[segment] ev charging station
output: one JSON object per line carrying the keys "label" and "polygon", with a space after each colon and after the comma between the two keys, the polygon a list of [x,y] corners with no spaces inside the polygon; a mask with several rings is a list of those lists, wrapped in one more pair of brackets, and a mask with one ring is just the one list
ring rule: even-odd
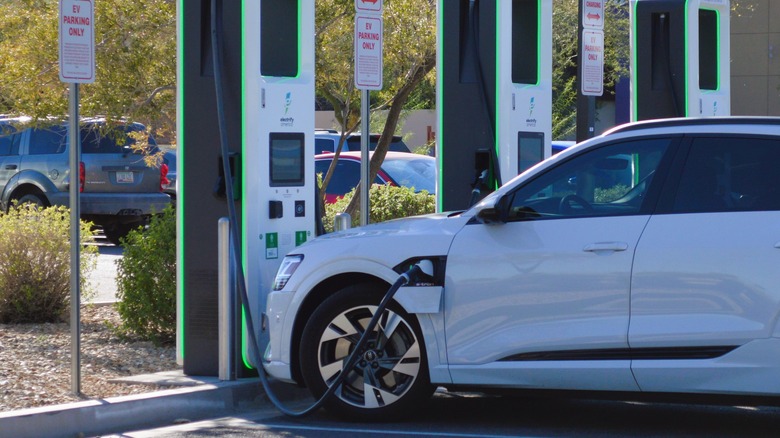
{"label": "ev charging station", "polygon": [[439,114],[436,154],[439,166],[437,201],[438,210],[454,210],[467,208],[475,199],[472,188],[484,195],[551,154],[552,108],[552,0],[523,0],[501,1],[439,1],[438,74],[437,106]]}
{"label": "ev charging station", "polygon": [[730,116],[730,0],[631,0],[631,98],[631,121],[670,117]]}
{"label": "ev charging station", "polygon": [[[244,265],[250,309],[244,309],[253,315],[257,339],[262,339],[260,315],[264,314],[267,294],[271,289],[276,272],[284,256],[294,248],[315,236],[316,185],[314,167],[315,96],[314,41],[314,0],[244,0],[243,67],[243,123],[244,129],[242,155],[243,170],[243,237]],[[249,348],[255,348],[243,341],[244,360],[247,365],[260,366],[249,362]]]}
{"label": "ev charging station", "polygon": [[[315,199],[313,162],[314,104],[314,0],[215,0],[219,26],[212,26],[212,0],[178,0],[178,163],[179,181],[177,201],[177,355],[186,375],[219,375],[218,305],[218,221],[228,215],[227,202],[234,202],[239,212],[242,256],[251,308],[236,312],[235,319],[251,314],[256,332],[260,332],[266,296],[278,267],[286,253],[314,235]],[[244,375],[257,365],[247,361],[246,333],[235,333],[234,340],[236,375]],[[234,173],[234,199],[226,200],[222,160],[227,158]],[[229,148],[228,157],[222,157],[217,107],[224,107],[225,131]],[[222,78],[218,85],[215,75],[213,33],[219,34]],[[214,97],[217,84],[223,91],[223,103]]]}

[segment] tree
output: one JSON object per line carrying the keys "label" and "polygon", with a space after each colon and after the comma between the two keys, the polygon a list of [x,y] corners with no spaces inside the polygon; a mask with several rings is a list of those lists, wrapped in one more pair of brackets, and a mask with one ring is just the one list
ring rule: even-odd
{"label": "tree", "polygon": [[[387,110],[387,117],[378,143],[372,157],[369,181],[373,180],[385,156],[403,110],[410,96],[419,84],[428,79],[435,66],[436,56],[436,4],[434,0],[390,0],[384,3],[384,65],[383,90],[371,93],[372,111]],[[325,98],[332,106],[343,133],[352,133],[360,123],[360,110],[359,90],[354,88],[353,49],[352,37],[354,14],[354,0],[318,0],[316,13],[317,75],[316,84],[317,94]],[[360,187],[357,194],[347,208],[347,212],[354,216],[358,203]],[[334,160],[323,182],[323,187],[327,185],[337,160]]]}
{"label": "tree", "polygon": [[[80,86],[80,100],[81,112],[86,115],[102,115],[110,119],[125,117],[147,124],[156,135],[175,136],[176,46],[176,12],[174,0],[102,0],[94,3],[95,49],[96,66],[95,83]],[[59,80],[58,28],[59,0],[16,0],[0,3],[0,13],[4,18],[0,23],[0,69],[3,79],[0,83],[0,113],[24,114],[40,120],[52,117],[63,117],[67,114],[68,96],[68,85]]]}

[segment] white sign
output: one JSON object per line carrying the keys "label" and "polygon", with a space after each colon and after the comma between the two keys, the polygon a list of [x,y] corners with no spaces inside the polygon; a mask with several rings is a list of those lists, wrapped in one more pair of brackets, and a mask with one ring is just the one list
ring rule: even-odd
{"label": "white sign", "polygon": [[381,14],[383,9],[383,0],[355,0],[355,9],[357,13],[377,14]]}
{"label": "white sign", "polygon": [[361,90],[382,90],[383,80],[383,19],[379,16],[357,14],[355,18],[355,30],[354,34],[355,56],[355,83],[357,88]]}
{"label": "white sign", "polygon": [[593,96],[601,96],[603,93],[603,84],[604,80],[603,76],[604,54],[604,33],[600,30],[594,30],[584,29],[582,37],[582,76],[581,80],[582,84],[582,95]]}
{"label": "white sign", "polygon": [[95,75],[94,34],[94,8],[92,0],[60,0],[59,41],[60,81],[71,83],[94,83]]}
{"label": "white sign", "polygon": [[582,0],[582,26],[586,28],[599,29],[603,30],[604,26],[604,4],[605,0]]}

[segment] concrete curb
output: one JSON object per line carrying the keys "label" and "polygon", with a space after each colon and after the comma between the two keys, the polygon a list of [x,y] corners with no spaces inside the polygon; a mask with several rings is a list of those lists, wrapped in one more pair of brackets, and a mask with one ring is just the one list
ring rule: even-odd
{"label": "concrete curb", "polygon": [[167,390],[135,395],[109,398],[0,413],[0,435],[11,437],[65,437],[88,436],[119,432],[222,416],[251,408],[251,404],[264,392],[258,378],[235,381],[219,381],[191,387]]}

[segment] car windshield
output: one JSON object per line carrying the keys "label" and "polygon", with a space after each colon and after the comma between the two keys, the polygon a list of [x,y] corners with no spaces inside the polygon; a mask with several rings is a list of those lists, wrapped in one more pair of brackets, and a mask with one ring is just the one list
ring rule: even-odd
{"label": "car windshield", "polygon": [[[126,152],[126,148],[135,144],[136,140],[128,135],[129,132],[143,131],[142,127],[138,125],[128,125],[113,129],[107,129],[102,126],[91,126],[86,128],[82,128],[81,136],[82,148],[82,152],[87,153],[108,154],[115,153],[122,153]],[[153,138],[149,136],[149,148],[151,153],[156,152],[156,144]]]}
{"label": "car windshield", "polygon": [[426,190],[430,193],[435,193],[435,183],[436,177],[435,160],[426,159],[421,157],[420,159],[396,160],[387,158],[382,165],[382,168],[399,186],[414,187],[416,191]]}

